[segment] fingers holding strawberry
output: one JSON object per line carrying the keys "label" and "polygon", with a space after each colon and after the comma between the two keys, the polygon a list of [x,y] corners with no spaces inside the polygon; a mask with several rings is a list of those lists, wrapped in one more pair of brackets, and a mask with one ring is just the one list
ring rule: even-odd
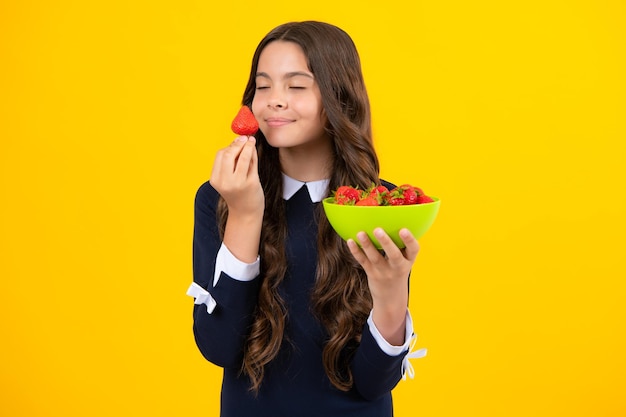
{"label": "fingers holding strawberry", "polygon": [[258,131],[259,125],[249,107],[244,105],[239,110],[231,124],[232,131],[239,136],[227,147],[219,151],[216,156],[211,177],[211,183],[227,203],[230,212],[239,212],[243,214],[263,212],[264,207],[264,197],[258,174],[258,157],[256,149],[256,141],[253,135]]}
{"label": "fingers holding strawberry", "polygon": [[258,172],[258,157],[254,135],[259,127],[247,106],[239,112],[232,124],[232,130],[239,136],[228,146],[217,152],[211,175],[210,183],[221,196],[228,206],[228,211],[222,237],[223,244],[227,247],[234,257],[245,263],[252,263],[258,257],[262,224],[265,206],[265,199]]}
{"label": "fingers holding strawberry", "polygon": [[213,186],[225,200],[231,212],[239,212],[246,214],[262,212],[264,207],[264,196],[258,173],[258,157],[256,149],[255,137],[239,136],[227,147],[219,151],[216,155],[210,181]]}

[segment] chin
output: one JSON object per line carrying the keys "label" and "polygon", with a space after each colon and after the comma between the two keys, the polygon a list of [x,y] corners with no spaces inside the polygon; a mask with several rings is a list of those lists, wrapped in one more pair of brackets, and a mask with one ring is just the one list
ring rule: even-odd
{"label": "chin", "polygon": [[272,140],[268,139],[267,141],[270,146],[276,148],[291,148],[299,145],[299,143],[296,143],[292,141],[280,140]]}
{"label": "chin", "polygon": [[286,131],[284,132],[268,132],[268,134],[263,133],[269,145],[276,148],[291,148],[310,145],[315,146],[329,139],[324,135],[304,135],[296,133],[290,133]]}
{"label": "chin", "polygon": [[298,140],[294,140],[294,135],[278,134],[275,133],[271,134],[264,134],[265,138],[268,144],[273,147],[280,148],[298,146],[296,145],[300,144]]}

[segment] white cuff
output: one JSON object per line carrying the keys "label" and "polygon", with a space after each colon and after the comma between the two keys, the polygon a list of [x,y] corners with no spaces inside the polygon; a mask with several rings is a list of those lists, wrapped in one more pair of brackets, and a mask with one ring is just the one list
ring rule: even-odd
{"label": "white cuff", "polygon": [[222,271],[234,279],[240,281],[250,281],[257,277],[260,273],[260,257],[258,256],[254,262],[249,264],[241,261],[234,256],[226,246],[222,243],[217,255],[216,260],[213,286],[216,286]]}
{"label": "white cuff", "polygon": [[217,303],[208,291],[207,291],[199,285],[197,283],[193,282],[188,289],[186,295],[190,296],[195,298],[194,304],[198,305],[202,304],[206,304],[208,313],[211,314],[215,308]]}
{"label": "white cuff", "polygon": [[408,349],[411,342],[411,337],[413,334],[413,325],[411,316],[409,311],[407,308],[404,344],[400,346],[397,346],[389,344],[380,333],[373,320],[373,314],[371,311],[367,321],[370,331],[383,352],[390,356],[398,356]]}
{"label": "white cuff", "polygon": [[414,369],[409,359],[421,358],[427,355],[427,348],[423,348],[413,351],[418,336],[413,331],[413,327],[412,318],[408,309],[407,308],[405,338],[405,343],[401,346],[395,346],[388,343],[380,333],[376,327],[372,317],[372,313],[371,311],[367,321],[369,326],[370,331],[383,352],[390,356],[397,356],[409,349],[409,353],[404,357],[402,364],[402,379],[406,380],[407,376],[413,380],[415,374]]}

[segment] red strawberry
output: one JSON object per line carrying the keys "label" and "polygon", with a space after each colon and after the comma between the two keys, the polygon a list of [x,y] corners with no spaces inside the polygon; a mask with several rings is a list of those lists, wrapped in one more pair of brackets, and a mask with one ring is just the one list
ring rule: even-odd
{"label": "red strawberry", "polygon": [[258,130],[259,126],[257,121],[249,107],[244,105],[241,108],[232,122],[231,128],[234,133],[238,135],[253,136]]}
{"label": "red strawberry", "polygon": [[387,200],[389,205],[405,205],[404,190],[399,187],[394,187],[389,193],[388,199]]}
{"label": "red strawberry", "polygon": [[404,186],[412,188],[416,193],[418,196],[423,195],[424,195],[424,193],[421,188],[414,186],[413,186],[409,184],[405,184]]}
{"label": "red strawberry", "polygon": [[355,203],[356,206],[380,206],[379,202],[377,198],[373,196],[365,196],[367,197],[363,198]]}
{"label": "red strawberry", "polygon": [[423,194],[423,195],[418,196],[417,200],[417,204],[422,204],[431,202],[435,201],[430,197],[428,196]]}
{"label": "red strawberry", "polygon": [[387,200],[389,196],[389,190],[385,186],[381,185],[377,186],[373,184],[365,191],[361,197],[363,199],[367,197],[372,197],[376,199],[378,205],[387,205]]}
{"label": "red strawberry", "polygon": [[334,195],[335,201],[337,204],[344,205],[351,205],[356,203],[360,198],[360,192],[356,188],[349,186],[345,185],[339,187],[336,191]]}
{"label": "red strawberry", "polygon": [[396,206],[405,204],[404,198],[401,196],[394,196],[390,194],[390,195],[387,201],[388,205]]}
{"label": "red strawberry", "polygon": [[360,190],[356,187],[345,185],[338,188],[333,194],[334,202],[341,205],[376,206],[399,205],[412,205],[433,202],[434,199],[426,195],[420,188],[407,184],[403,184],[390,190],[384,186],[372,184],[370,187],[364,190]]}
{"label": "red strawberry", "polygon": [[372,186],[368,191],[368,195],[376,197],[380,196],[384,198],[384,197],[389,191],[384,185],[380,185],[378,186]]}
{"label": "red strawberry", "polygon": [[406,187],[402,188],[403,192],[404,204],[406,205],[410,205],[417,204],[418,195],[414,187]]}
{"label": "red strawberry", "polygon": [[395,188],[391,191],[391,195],[389,203],[392,205],[412,205],[417,204],[418,197],[424,194],[422,190],[409,184],[404,184]]}

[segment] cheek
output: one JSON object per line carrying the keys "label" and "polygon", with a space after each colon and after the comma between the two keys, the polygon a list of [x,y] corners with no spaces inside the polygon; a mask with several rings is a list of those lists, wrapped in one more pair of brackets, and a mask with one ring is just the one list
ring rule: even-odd
{"label": "cheek", "polygon": [[251,105],[251,109],[253,114],[258,115],[261,109],[262,109],[262,104],[261,106],[260,100],[257,99],[256,94],[255,97],[254,97]]}
{"label": "cheek", "polygon": [[298,106],[297,107],[299,111],[302,115],[306,115],[307,118],[311,120],[320,120],[325,117],[325,113],[320,101],[313,97],[306,97],[308,98],[303,98],[294,103],[294,107]]}
{"label": "cheek", "polygon": [[269,96],[268,96],[267,92],[261,91],[255,91],[255,94],[253,95],[251,104],[250,108],[254,114],[259,114],[267,108]]}
{"label": "cheek", "polygon": [[320,124],[324,127],[326,126],[328,121],[326,112],[324,108],[321,105],[314,110],[317,115],[317,118]]}
{"label": "cheek", "polygon": [[320,120],[323,125],[326,125],[328,121],[327,115],[325,109],[326,108],[320,107],[319,112],[319,116]]}

